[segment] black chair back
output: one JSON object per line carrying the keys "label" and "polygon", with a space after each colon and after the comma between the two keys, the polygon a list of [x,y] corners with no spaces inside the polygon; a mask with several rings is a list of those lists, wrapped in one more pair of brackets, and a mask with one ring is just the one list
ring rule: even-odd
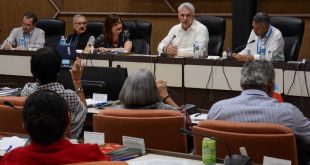
{"label": "black chair back", "polygon": [[59,41],[61,37],[61,36],[65,34],[65,23],[63,20],[51,19],[39,19],[36,27],[41,29],[45,31],[45,46],[55,47],[55,46]]}
{"label": "black chair back", "polygon": [[275,27],[281,31],[283,37],[285,42],[284,47],[284,51],[285,61],[297,61],[298,59],[299,50],[301,45],[304,32],[305,23],[302,19],[291,17],[271,17],[271,25]]}
{"label": "black chair back", "polygon": [[211,55],[222,56],[224,42],[225,38],[226,24],[226,20],[225,18],[209,16],[200,16],[195,19],[207,27],[208,29],[210,39],[208,45],[208,54]]}
{"label": "black chair back", "polygon": [[133,43],[133,52],[139,54],[151,54],[151,50],[150,46],[152,27],[152,23],[146,21],[130,20],[123,20],[125,28],[129,30],[131,39]]}
{"label": "black chair back", "polygon": [[88,21],[87,24],[87,31],[90,33],[96,38],[103,32],[104,24],[104,22],[102,21]]}

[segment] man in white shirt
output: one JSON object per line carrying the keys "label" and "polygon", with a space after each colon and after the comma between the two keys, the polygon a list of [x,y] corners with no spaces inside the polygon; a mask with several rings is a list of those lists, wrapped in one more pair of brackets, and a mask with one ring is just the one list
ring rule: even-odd
{"label": "man in white shirt", "polygon": [[[37,20],[37,19],[36,15],[32,12],[27,12],[23,15],[22,20],[21,27],[13,29],[10,34],[3,43],[1,49],[6,49],[8,50],[14,48],[12,47],[16,47],[16,50],[21,50],[29,48],[37,49],[43,47],[45,43],[45,33],[42,29],[38,28],[36,28]],[[19,40],[22,35],[25,39],[25,41],[24,45],[20,45]]]}
{"label": "man in white shirt", "polygon": [[267,13],[261,12],[259,12],[254,16],[252,24],[253,29],[249,37],[248,42],[246,48],[237,54],[234,53],[233,56],[235,58],[239,61],[250,61],[256,59],[260,59],[260,49],[261,45],[265,45],[266,49],[266,56],[270,56],[268,58],[273,58],[270,60],[277,61],[284,61],[284,40],[282,36],[282,33],[276,28],[270,25],[270,19]]}
{"label": "man in white shirt", "polygon": [[179,56],[187,57],[185,56],[192,56],[193,52],[193,44],[197,41],[200,49],[208,49],[209,35],[207,27],[195,20],[195,10],[194,6],[190,3],[186,2],[181,4],[178,8],[178,17],[181,23],[172,27],[169,32],[167,36],[162,40],[158,46],[158,50],[159,54],[164,52],[172,57]]}

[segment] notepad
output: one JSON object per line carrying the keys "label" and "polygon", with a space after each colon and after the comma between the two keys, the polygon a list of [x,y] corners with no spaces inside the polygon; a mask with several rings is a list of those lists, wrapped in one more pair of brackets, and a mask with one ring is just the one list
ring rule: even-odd
{"label": "notepad", "polygon": [[28,139],[22,138],[16,137],[18,136],[15,136],[11,137],[3,137],[0,141],[0,156],[3,156],[4,155],[6,150],[11,146],[12,146],[10,150],[10,151],[18,147],[21,147],[25,145]]}

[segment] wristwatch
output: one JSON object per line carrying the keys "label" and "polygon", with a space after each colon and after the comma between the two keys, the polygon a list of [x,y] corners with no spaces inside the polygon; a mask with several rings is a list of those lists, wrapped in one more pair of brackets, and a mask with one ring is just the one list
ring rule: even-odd
{"label": "wristwatch", "polygon": [[83,91],[83,88],[81,87],[77,87],[79,88],[75,89],[75,92],[79,92]]}

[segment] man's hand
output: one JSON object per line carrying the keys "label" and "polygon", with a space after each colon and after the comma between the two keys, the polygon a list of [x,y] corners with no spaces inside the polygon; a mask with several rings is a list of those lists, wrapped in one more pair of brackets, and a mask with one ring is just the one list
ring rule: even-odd
{"label": "man's hand", "polygon": [[242,55],[234,53],[233,52],[233,56],[232,57],[236,59],[238,61],[250,61],[254,60],[254,56],[250,55]]}
{"label": "man's hand", "polygon": [[8,50],[12,49],[12,45],[6,41],[4,42],[2,47],[6,50]]}
{"label": "man's hand", "polygon": [[178,49],[177,47],[172,45],[173,44],[169,44],[166,48],[165,46],[166,52],[166,53],[170,55],[171,57],[175,57],[177,55]]}

